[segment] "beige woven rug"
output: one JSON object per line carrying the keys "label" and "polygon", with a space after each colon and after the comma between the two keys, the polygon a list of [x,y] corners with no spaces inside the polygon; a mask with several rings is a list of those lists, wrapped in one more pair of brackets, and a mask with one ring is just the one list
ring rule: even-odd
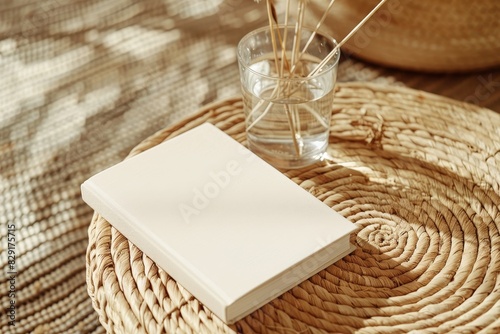
{"label": "beige woven rug", "polygon": [[[230,327],[226,326],[153,262],[98,215],[94,215],[89,232],[90,243],[87,254],[89,294],[105,328],[116,333],[355,333],[498,333],[500,329],[500,142],[500,116],[488,110],[410,89],[370,84],[340,84],[336,95],[328,156],[325,161],[304,169],[284,171],[287,176],[357,225],[357,231],[351,240],[357,247],[355,252],[334,264]],[[241,99],[225,100],[205,107],[199,113],[155,134],[140,143],[130,154],[135,155],[163,141],[204,122],[211,122],[239,141],[245,144],[244,123]]]}
{"label": "beige woven rug", "polygon": [[[91,175],[123,159],[133,147],[150,135],[191,115],[208,103],[222,100],[239,94],[238,72],[235,60],[235,45],[243,34],[266,23],[265,7],[250,0],[189,0],[150,0],[139,2],[124,0],[18,0],[0,2],[0,266],[2,270],[0,289],[0,333],[105,333],[87,293],[85,256],[88,243],[88,229],[93,213],[80,198],[80,184]],[[399,73],[367,64],[354,59],[344,59],[339,66],[339,81],[376,82],[400,86],[406,85],[471,102],[500,112],[499,72],[454,76],[428,76],[417,73]],[[15,298],[9,298],[11,288],[7,273],[8,223],[16,226],[16,263]],[[376,134],[376,125],[365,121],[357,126],[359,139]],[[6,307],[13,299],[16,303],[16,326],[10,326]]]}

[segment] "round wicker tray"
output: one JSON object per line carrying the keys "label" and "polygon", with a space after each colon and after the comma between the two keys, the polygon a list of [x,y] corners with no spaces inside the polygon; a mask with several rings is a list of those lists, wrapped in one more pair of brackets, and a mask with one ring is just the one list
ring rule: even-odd
{"label": "round wicker tray", "polygon": [[[405,333],[422,330],[438,333],[500,332],[500,115],[486,109],[410,89],[366,84],[339,84],[333,111],[331,142],[325,161],[303,169],[283,171],[289,177],[358,226],[352,241],[357,247],[355,252],[277,298],[232,326],[226,326],[153,262],[96,213],[91,221],[87,254],[87,275],[88,291],[104,327],[111,333],[233,333]],[[203,122],[211,122],[240,142],[245,142],[241,99],[231,99],[205,107],[197,114],[144,140],[129,155],[134,155]]]}

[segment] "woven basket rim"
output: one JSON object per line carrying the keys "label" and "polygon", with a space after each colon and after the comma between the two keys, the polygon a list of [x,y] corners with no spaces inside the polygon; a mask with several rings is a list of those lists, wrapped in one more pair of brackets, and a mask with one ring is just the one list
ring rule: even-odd
{"label": "woven basket rim", "polygon": [[[436,73],[443,72],[475,72],[500,67],[500,19],[500,4],[494,0],[445,2],[425,0],[417,2],[388,2],[346,43],[343,49],[346,53],[367,61],[385,66],[402,69]],[[333,6],[324,25],[324,30],[341,40],[366,14],[379,1],[339,0]],[[323,0],[312,0],[309,24],[314,23],[322,15],[327,2]]]}
{"label": "woven basket rim", "polygon": [[[495,220],[500,202],[500,155],[500,133],[494,131],[494,123],[500,122],[500,115],[488,109],[408,88],[364,83],[339,84],[333,109],[332,142],[327,160],[304,169],[285,171],[286,175],[343,215],[356,221],[360,229],[351,241],[358,246],[355,252],[233,325],[226,326],[146,256],[96,213],[91,223],[87,256],[87,272],[88,292],[105,328],[110,329],[149,331],[227,333],[265,332],[277,328],[335,332],[369,329],[407,331],[433,328],[494,331],[500,329],[500,310],[494,306],[500,301],[499,281],[494,277],[500,268],[500,236],[490,232],[500,228]],[[240,98],[236,97],[204,106],[195,114],[144,139],[129,155],[135,155],[204,122],[211,122],[241,143],[245,143],[243,106]],[[477,131],[479,124],[484,124],[485,133]]]}

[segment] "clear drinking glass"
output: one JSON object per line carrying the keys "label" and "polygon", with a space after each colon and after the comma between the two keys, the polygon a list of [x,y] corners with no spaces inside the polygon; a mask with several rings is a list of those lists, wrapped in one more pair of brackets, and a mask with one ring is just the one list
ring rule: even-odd
{"label": "clear drinking glass", "polygon": [[[333,57],[326,57],[335,49],[336,41],[327,35],[303,28],[297,33],[294,26],[279,26],[272,30],[268,27],[257,29],[244,36],[239,43],[237,52],[246,121],[247,142],[251,150],[277,168],[298,168],[309,165],[321,159],[328,145],[331,115],[340,51],[336,51]],[[323,66],[317,67],[323,60],[327,60]]]}

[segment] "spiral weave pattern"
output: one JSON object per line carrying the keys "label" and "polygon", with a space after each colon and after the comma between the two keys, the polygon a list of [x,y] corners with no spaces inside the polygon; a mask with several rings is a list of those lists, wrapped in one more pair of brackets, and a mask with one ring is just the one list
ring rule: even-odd
{"label": "spiral weave pattern", "polygon": [[[330,143],[325,161],[306,168],[282,172],[356,225],[358,230],[351,236],[355,251],[231,326],[225,325],[151,260],[96,213],[89,229],[90,242],[87,253],[87,276],[88,290],[101,322],[108,331],[118,333],[234,333],[422,333],[500,333],[500,126],[500,116],[486,109],[410,89],[362,83],[339,84],[333,109]],[[241,99],[235,98],[207,106],[197,114],[144,140],[129,155],[135,155],[161,142],[204,122],[211,122],[240,142],[245,143],[244,122]]]}

